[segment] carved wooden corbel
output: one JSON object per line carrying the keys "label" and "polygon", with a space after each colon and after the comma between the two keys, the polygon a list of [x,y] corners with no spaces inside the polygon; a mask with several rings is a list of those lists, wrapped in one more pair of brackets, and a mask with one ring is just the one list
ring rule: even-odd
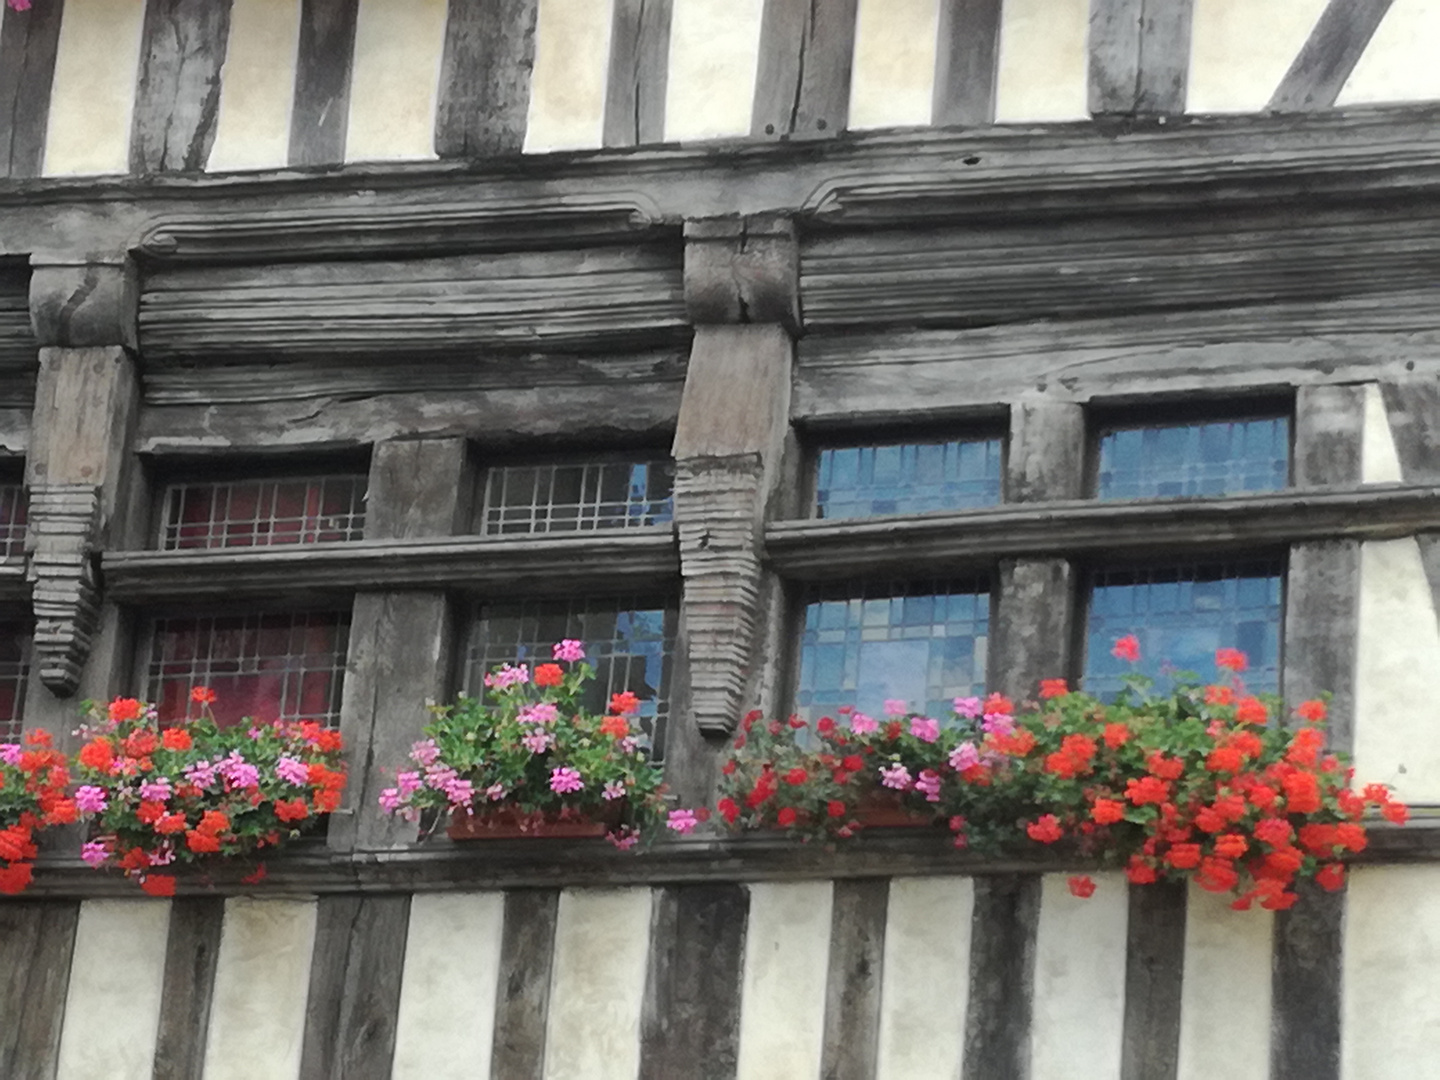
{"label": "carved wooden corbel", "polygon": [[93,484],[56,484],[33,486],[30,493],[30,513],[26,547],[28,556],[27,577],[31,587],[35,620],[34,653],[42,682],[59,697],[74,695],[90,652],[99,617],[100,601],[95,559],[101,512],[101,488]]}
{"label": "carved wooden corbel", "polygon": [[798,242],[792,219],[773,215],[735,216],[687,221],[684,230],[685,241],[684,279],[687,314],[693,324],[778,324],[794,335],[800,327]]}

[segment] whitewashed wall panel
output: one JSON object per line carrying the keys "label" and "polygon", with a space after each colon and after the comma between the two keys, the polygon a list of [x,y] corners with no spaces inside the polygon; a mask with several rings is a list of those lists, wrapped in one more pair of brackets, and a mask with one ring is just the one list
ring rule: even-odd
{"label": "whitewashed wall panel", "polygon": [[535,57],[525,142],[525,152],[596,148],[602,145],[610,37],[613,19],[611,0],[540,0],[537,17]]}
{"label": "whitewashed wall panel", "polygon": [[927,125],[931,119],[935,77],[940,0],[860,0],[858,4],[849,111],[849,128],[856,129]]}
{"label": "whitewashed wall panel", "polygon": [[128,172],[131,122],[135,102],[145,5],[144,0],[68,0],[64,8],[50,101],[44,170],[46,176],[119,174]]}
{"label": "whitewashed wall panel", "polygon": [[1087,70],[1088,0],[1007,0],[1003,6],[996,92],[996,121],[1010,123],[1088,119]]}
{"label": "whitewashed wall panel", "polygon": [[1337,106],[1417,100],[1440,99],[1440,0],[1395,0],[1337,98]]}
{"label": "whitewashed wall panel", "polygon": [[1226,113],[1264,110],[1325,8],[1329,0],[1194,0],[1186,110],[1193,113]]}
{"label": "whitewashed wall panel", "polygon": [[170,902],[149,899],[95,900],[82,902],[74,946],[56,1080],[149,1080],[152,1074],[162,1000]]}
{"label": "whitewashed wall panel", "polygon": [[416,160],[433,158],[437,101],[447,13],[447,0],[359,0],[345,148],[347,161]]}
{"label": "whitewashed wall panel", "polygon": [[288,160],[290,117],[293,103],[302,0],[232,0],[231,25],[222,79],[215,140],[206,168],[212,172],[282,167]]}
{"label": "whitewashed wall panel", "polygon": [[677,0],[672,17],[666,99],[665,140],[676,141],[746,136],[750,131],[757,73],[763,0]]}
{"label": "whitewashed wall panel", "polygon": [[1270,1029],[1274,914],[1257,906],[1245,913],[1230,909],[1231,895],[1211,893],[1192,885],[1187,898],[1184,970],[1181,1007],[1178,1080],[1268,1080],[1270,1069]]}
{"label": "whitewashed wall panel", "polygon": [[468,1080],[489,1075],[500,964],[504,906],[503,892],[416,895],[412,901],[398,1014],[393,1080]]}

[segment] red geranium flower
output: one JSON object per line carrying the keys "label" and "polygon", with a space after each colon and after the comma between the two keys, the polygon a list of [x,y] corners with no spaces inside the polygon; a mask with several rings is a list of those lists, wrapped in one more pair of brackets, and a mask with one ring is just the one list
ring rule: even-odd
{"label": "red geranium flower", "polygon": [[537,665],[533,674],[533,680],[536,686],[544,688],[560,686],[563,681],[565,672],[558,664],[550,663]]}
{"label": "red geranium flower", "polygon": [[1092,878],[1087,875],[1072,876],[1067,879],[1068,888],[1072,895],[1083,899],[1091,897],[1096,890],[1096,885]]}
{"label": "red geranium flower", "polygon": [[1069,693],[1068,683],[1064,678],[1043,679],[1040,684],[1040,698],[1047,699],[1063,696]]}
{"label": "red geranium flower", "polygon": [[1133,663],[1140,659],[1140,651],[1138,638],[1131,634],[1120,638],[1115,642],[1112,653],[1116,658]]}
{"label": "red geranium flower", "polygon": [[217,700],[217,696],[214,690],[204,686],[198,686],[191,689],[191,700],[196,703],[204,705],[208,705],[212,704]]}
{"label": "red geranium flower", "polygon": [[1237,672],[1245,671],[1248,666],[1248,658],[1243,651],[1232,648],[1221,648],[1216,650],[1215,661],[1217,667]]}
{"label": "red geranium flower", "polygon": [[1026,830],[1031,839],[1041,843],[1048,844],[1056,842],[1063,837],[1063,831],[1056,816],[1052,814],[1045,814],[1032,823],[1027,824]]}
{"label": "red geranium flower", "polygon": [[176,878],[170,875],[148,874],[140,881],[141,888],[151,896],[162,898],[174,896],[176,891]]}

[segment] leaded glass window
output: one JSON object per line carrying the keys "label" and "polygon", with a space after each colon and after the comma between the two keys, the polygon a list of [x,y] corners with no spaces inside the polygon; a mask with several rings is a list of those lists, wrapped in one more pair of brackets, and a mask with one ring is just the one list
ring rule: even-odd
{"label": "leaded glass window", "polygon": [[367,476],[353,474],[293,478],[171,484],[166,491],[160,543],[163,550],[265,546],[358,540],[363,538]]}
{"label": "leaded glass window", "polygon": [[1287,417],[1260,417],[1197,423],[1115,428],[1101,432],[1095,492],[1102,499],[1223,495],[1243,492],[1277,490],[1288,486],[1290,466],[1290,429]]}
{"label": "leaded glass window", "polygon": [[987,583],[975,581],[937,581],[905,584],[875,581],[811,588],[804,599],[796,712],[813,720],[846,706],[879,717],[887,700],[904,699],[911,708],[941,719],[951,716],[953,699],[984,692],[990,599]]}
{"label": "leaded glass window", "polygon": [[828,519],[916,513],[994,505],[1001,500],[1002,444],[999,438],[878,444],[821,449],[817,458],[814,516]]}
{"label": "leaded glass window", "polygon": [[480,529],[485,534],[526,534],[621,529],[669,523],[673,512],[674,463],[670,460],[611,460],[497,467],[486,470]]}
{"label": "leaded glass window", "polygon": [[666,720],[670,702],[670,668],[674,649],[677,612],[673,604],[651,598],[614,598],[482,603],[477,606],[464,656],[462,684],[468,694],[480,696],[485,673],[501,663],[522,661],[533,664],[550,660],[552,645],[567,638],[583,641],[588,661],[597,669],[585,706],[601,712],[614,694],[630,690],[641,702],[638,718],[657,760],[663,757]]}
{"label": "leaded glass window", "polygon": [[0,622],[0,741],[16,741],[21,735],[26,686],[29,674],[33,628],[28,622],[15,620]]}
{"label": "leaded glass window", "polygon": [[[1105,698],[1122,689],[1121,675],[1135,670],[1158,679],[1161,691],[1171,686],[1170,673],[1190,670],[1206,680],[1215,676],[1214,655],[1218,648],[1234,646],[1247,654],[1250,667],[1242,676],[1249,690],[1278,691],[1283,600],[1283,565],[1279,559],[1226,563],[1196,563],[1146,567],[1120,567],[1095,570],[1090,576],[1084,687]],[[1139,638],[1141,661],[1134,666],[1110,654],[1115,641],[1130,633]]]}
{"label": "leaded glass window", "polygon": [[0,484],[0,558],[13,558],[23,556],[28,522],[28,503],[22,484]]}
{"label": "leaded glass window", "polygon": [[212,711],[223,726],[247,717],[265,722],[277,719],[318,721],[330,725],[338,724],[350,619],[349,611],[322,611],[169,618],[158,618],[153,625],[146,697],[158,707],[162,721],[195,715],[189,696],[193,687],[209,687],[218,695]]}

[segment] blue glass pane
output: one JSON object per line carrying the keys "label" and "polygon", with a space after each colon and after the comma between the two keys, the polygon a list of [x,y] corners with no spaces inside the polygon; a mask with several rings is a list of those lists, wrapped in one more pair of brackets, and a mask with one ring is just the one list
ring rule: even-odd
{"label": "blue glass pane", "polygon": [[669,705],[669,664],[673,651],[674,611],[664,605],[631,599],[612,599],[481,604],[473,623],[466,653],[462,686],[471,695],[481,694],[484,674],[498,664],[522,660],[533,665],[550,660],[552,644],[567,638],[583,641],[587,658],[597,670],[585,701],[587,709],[603,711],[611,694],[629,690],[640,699],[639,719],[657,758],[663,757],[665,721]]}
{"label": "blue glass pane", "polygon": [[1113,430],[1103,435],[1100,443],[1097,494],[1098,498],[1133,498],[1218,495],[1252,491],[1277,490],[1287,486],[1289,475],[1289,419],[1281,417]]}
{"label": "blue glass pane", "polygon": [[[1121,676],[1135,670],[1155,678],[1162,693],[1173,684],[1167,675],[1175,671],[1192,671],[1205,680],[1215,677],[1214,652],[1221,647],[1239,648],[1247,654],[1250,666],[1242,678],[1251,691],[1278,691],[1282,608],[1282,567],[1278,561],[1264,560],[1239,564],[1211,564],[1097,571],[1091,576],[1084,687],[1091,692],[1109,698],[1122,689]],[[1133,633],[1140,641],[1141,663],[1133,666],[1110,655],[1115,640]]]}
{"label": "blue glass pane", "polygon": [[795,711],[813,721],[846,705],[882,717],[886,699],[904,699],[914,709],[942,719],[951,716],[954,697],[983,693],[988,639],[989,593],[983,582],[941,582],[909,587],[879,582],[812,591],[806,602]]}
{"label": "blue glass pane", "polygon": [[825,518],[848,518],[892,514],[902,514],[993,505],[1000,501],[1002,445],[999,439],[839,447],[821,451],[817,465],[816,517]]}

